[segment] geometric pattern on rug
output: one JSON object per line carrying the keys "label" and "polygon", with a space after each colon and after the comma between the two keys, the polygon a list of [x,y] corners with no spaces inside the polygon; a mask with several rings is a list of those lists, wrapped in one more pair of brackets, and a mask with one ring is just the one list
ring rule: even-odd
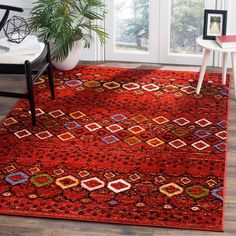
{"label": "geometric pattern on rug", "polygon": [[47,82],[44,76],[35,83],[37,126],[32,126],[28,103],[25,99],[18,102],[0,126],[0,213],[7,214],[117,223],[219,231],[223,230],[223,210],[225,162],[227,143],[228,103],[228,87],[221,85],[221,74],[207,74],[200,94],[194,94],[199,74],[195,72],[166,71],[143,69],[111,68],[90,66],[79,66],[72,71],[66,72],[55,71],[56,100],[50,100]]}

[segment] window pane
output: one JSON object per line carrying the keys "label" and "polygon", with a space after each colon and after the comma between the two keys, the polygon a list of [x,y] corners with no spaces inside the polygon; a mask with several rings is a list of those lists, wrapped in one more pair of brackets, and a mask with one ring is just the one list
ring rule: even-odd
{"label": "window pane", "polygon": [[149,1],[145,0],[115,0],[115,30],[116,28],[115,35],[116,40],[115,45],[117,51],[126,51],[143,52],[147,52],[149,48]]}
{"label": "window pane", "polygon": [[171,23],[170,46],[170,52],[180,54],[201,54],[202,50],[196,43],[196,38],[203,34],[203,22],[204,14],[205,0],[172,0],[171,11]]}

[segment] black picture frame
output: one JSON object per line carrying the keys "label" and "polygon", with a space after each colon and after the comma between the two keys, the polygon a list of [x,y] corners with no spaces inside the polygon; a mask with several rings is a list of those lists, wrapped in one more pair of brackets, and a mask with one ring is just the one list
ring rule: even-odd
{"label": "black picture frame", "polygon": [[205,9],[204,16],[203,38],[204,39],[215,40],[216,36],[225,35],[226,35],[227,23],[227,11],[225,10],[219,10]]}

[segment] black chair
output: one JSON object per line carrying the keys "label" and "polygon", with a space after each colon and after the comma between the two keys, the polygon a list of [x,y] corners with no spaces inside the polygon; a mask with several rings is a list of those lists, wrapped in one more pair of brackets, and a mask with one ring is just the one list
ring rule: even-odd
{"label": "black chair", "polygon": [[[0,74],[25,74],[27,90],[26,94],[10,92],[0,91],[0,96],[12,97],[19,98],[24,98],[29,100],[30,109],[32,118],[32,125],[36,126],[36,118],[35,105],[33,87],[33,83],[45,72],[47,73],[49,80],[49,84],[51,93],[51,97],[54,101],[55,97],[54,89],[53,74],[51,60],[50,50],[49,43],[45,42],[46,43],[41,43],[41,51],[33,57],[28,58],[24,58],[22,62],[12,62],[8,60],[4,61],[5,62],[0,62]],[[22,8],[15,7],[4,5],[0,5],[0,9],[5,10],[5,13],[0,23],[0,31],[1,31],[8,18],[10,11],[23,12]]]}

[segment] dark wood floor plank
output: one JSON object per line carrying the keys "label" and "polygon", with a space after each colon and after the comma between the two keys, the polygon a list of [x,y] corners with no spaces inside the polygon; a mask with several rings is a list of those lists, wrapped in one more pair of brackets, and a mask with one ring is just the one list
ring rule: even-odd
{"label": "dark wood floor plank", "polygon": [[1,226],[0,229],[0,236],[42,236],[43,234],[43,229],[33,228],[17,227],[14,226],[10,227],[5,226]]}

